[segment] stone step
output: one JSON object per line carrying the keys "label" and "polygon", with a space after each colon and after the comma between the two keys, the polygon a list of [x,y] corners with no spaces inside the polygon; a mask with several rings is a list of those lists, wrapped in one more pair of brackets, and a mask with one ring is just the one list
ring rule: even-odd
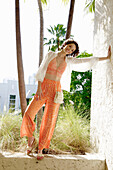
{"label": "stone step", "polygon": [[36,160],[36,154],[34,154],[31,156],[27,156],[26,154],[22,153],[15,153],[7,152],[4,152],[0,153],[0,170],[105,170],[105,159],[101,155],[95,154],[77,155],[46,155],[44,159],[40,161]]}

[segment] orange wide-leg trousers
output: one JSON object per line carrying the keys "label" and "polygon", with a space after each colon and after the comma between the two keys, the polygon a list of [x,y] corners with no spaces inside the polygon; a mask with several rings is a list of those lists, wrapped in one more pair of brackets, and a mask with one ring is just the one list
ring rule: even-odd
{"label": "orange wide-leg trousers", "polygon": [[[45,79],[44,80],[42,83],[42,91],[43,95],[41,98],[41,100],[37,100],[36,96],[34,96],[32,100],[28,106],[25,112],[22,123],[20,131],[20,136],[23,137],[23,136],[32,137],[35,129],[35,121],[34,123],[35,116],[39,110],[40,110],[44,103],[46,104],[45,107],[44,113],[41,124],[40,128],[39,143],[38,149],[41,150],[44,148],[49,148],[51,139],[53,134],[57,118],[60,104],[56,103],[54,103],[54,99],[56,91],[56,89],[59,91],[61,91],[61,87],[60,82],[52,81],[54,80]],[[56,87],[57,85],[57,89]]]}

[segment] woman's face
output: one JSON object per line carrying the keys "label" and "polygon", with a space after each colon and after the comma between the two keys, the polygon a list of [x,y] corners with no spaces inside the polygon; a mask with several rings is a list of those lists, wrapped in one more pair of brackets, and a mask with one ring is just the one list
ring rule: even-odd
{"label": "woman's face", "polygon": [[70,54],[74,52],[76,50],[76,46],[73,42],[72,44],[69,44],[65,45],[65,47],[63,49],[66,54]]}

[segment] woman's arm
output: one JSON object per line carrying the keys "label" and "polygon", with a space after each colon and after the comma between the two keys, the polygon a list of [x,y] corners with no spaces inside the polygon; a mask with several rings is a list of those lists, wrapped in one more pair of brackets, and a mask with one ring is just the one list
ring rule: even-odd
{"label": "woman's arm", "polygon": [[95,57],[89,57],[81,58],[71,57],[67,57],[66,60],[67,63],[71,64],[75,64],[88,63],[94,60],[99,60],[99,58]]}
{"label": "woman's arm", "polygon": [[108,49],[108,53],[107,57],[99,57],[101,58],[97,57],[92,57],[82,58],[70,57],[66,57],[66,61],[71,70],[82,72],[88,71],[89,70],[95,68],[95,67],[99,61],[106,60],[106,59],[110,59],[111,57],[111,47],[110,45]]}
{"label": "woman's arm", "polygon": [[100,61],[108,59],[111,59],[111,46],[110,45],[108,49],[108,53],[107,57],[103,57],[99,58],[99,62]]}
{"label": "woman's arm", "polygon": [[99,60],[100,61],[108,59],[112,58],[111,57],[111,47],[110,45],[108,49],[108,53],[107,57],[99,57],[101,58],[95,57],[89,57],[81,58],[71,57],[67,57],[66,60],[67,63],[74,64],[86,63],[90,62],[88,63],[92,62],[91,63]]}
{"label": "woman's arm", "polygon": [[38,86],[35,97],[38,99],[36,100],[41,99],[42,94],[43,96],[42,92],[41,83],[43,82],[39,81],[38,82]]}

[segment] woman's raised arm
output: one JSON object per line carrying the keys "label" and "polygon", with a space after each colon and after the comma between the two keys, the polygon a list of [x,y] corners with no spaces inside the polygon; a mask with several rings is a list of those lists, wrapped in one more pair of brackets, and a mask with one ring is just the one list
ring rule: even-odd
{"label": "woman's raised arm", "polygon": [[100,57],[99,60],[100,61],[108,59],[111,59],[111,47],[110,45],[108,49],[108,53],[107,57]]}
{"label": "woman's raised arm", "polygon": [[108,49],[108,53],[107,57],[98,57],[100,58],[96,57],[89,57],[81,58],[71,57],[67,57],[66,60],[67,63],[74,64],[86,63],[91,62],[91,64],[93,60],[93,62],[99,60],[100,61],[108,59],[112,58],[111,57],[111,47],[110,45]]}
{"label": "woman's raised arm", "polygon": [[68,65],[69,64],[71,65],[70,68],[75,71],[84,72],[94,68],[97,64],[99,61],[106,60],[111,58],[111,47],[110,45],[108,49],[108,53],[107,57],[88,57],[82,58],[70,57],[66,57],[66,61]]}

